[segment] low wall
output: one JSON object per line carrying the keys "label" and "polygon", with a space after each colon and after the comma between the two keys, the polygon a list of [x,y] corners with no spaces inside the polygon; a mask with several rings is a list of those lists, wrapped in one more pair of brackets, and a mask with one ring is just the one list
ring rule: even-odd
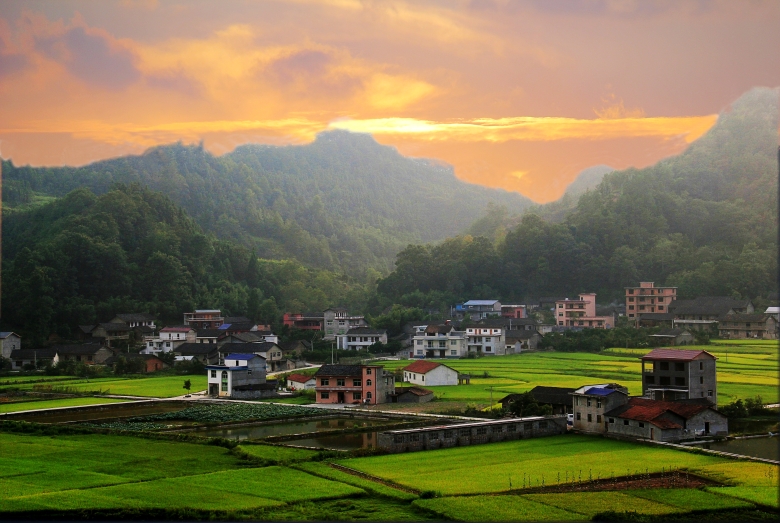
{"label": "low wall", "polygon": [[567,433],[566,416],[546,416],[541,417],[494,420],[479,422],[474,422],[435,427],[429,427],[381,432],[378,436],[378,447],[393,452],[404,452],[480,444],[555,435]]}

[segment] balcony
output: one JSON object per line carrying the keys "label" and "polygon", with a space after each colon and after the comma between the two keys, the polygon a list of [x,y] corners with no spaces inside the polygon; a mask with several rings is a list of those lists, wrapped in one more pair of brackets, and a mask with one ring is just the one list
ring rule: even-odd
{"label": "balcony", "polygon": [[345,386],[328,385],[324,386],[315,386],[315,391],[320,392],[361,392],[364,388],[361,386]]}

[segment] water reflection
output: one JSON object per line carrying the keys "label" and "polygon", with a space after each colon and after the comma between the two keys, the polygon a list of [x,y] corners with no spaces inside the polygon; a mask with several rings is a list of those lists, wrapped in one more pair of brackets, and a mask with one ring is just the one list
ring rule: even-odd
{"label": "water reflection", "polygon": [[322,448],[337,450],[353,450],[363,448],[375,448],[377,440],[377,432],[366,432],[368,433],[350,434],[343,434],[315,437],[294,440],[286,443],[291,445]]}
{"label": "water reflection", "polygon": [[780,454],[778,447],[778,436],[773,437],[768,437],[744,439],[737,439],[724,441],[703,443],[695,446],[707,449],[773,460],[780,460]]}

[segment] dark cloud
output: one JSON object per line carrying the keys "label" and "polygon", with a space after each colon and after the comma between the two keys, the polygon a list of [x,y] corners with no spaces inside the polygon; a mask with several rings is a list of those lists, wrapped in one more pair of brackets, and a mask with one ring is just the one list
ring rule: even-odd
{"label": "dark cloud", "polygon": [[110,89],[123,89],[139,80],[141,75],[134,63],[134,56],[129,50],[113,45],[105,36],[87,33],[83,27],[73,27],[60,36],[36,39],[36,48],[43,53],[51,58],[61,62],[71,74],[87,83]]}

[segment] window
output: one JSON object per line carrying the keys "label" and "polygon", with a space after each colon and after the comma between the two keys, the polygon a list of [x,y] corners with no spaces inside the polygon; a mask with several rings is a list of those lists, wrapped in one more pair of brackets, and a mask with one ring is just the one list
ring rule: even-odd
{"label": "window", "polygon": [[597,408],[601,408],[602,406],[602,402],[600,398],[598,398],[597,401]]}
{"label": "window", "polygon": [[477,435],[483,435],[487,434],[487,427],[478,427],[477,430]]}
{"label": "window", "polygon": [[422,355],[424,351],[422,349],[418,349],[417,352],[418,355]]}
{"label": "window", "polygon": [[337,379],[337,386],[343,387],[344,385],[345,387],[345,379]]}
{"label": "window", "polygon": [[659,379],[660,385],[670,385],[670,377],[666,376],[661,376]]}
{"label": "window", "polygon": [[421,380],[423,381],[425,380],[425,376],[423,375],[421,375]]}
{"label": "window", "polygon": [[321,399],[329,399],[329,392],[321,392]]}
{"label": "window", "polygon": [[449,430],[444,432],[444,438],[447,439],[451,439],[453,436],[453,431]]}
{"label": "window", "polygon": [[655,382],[655,377],[651,375],[645,377],[646,379],[646,383],[649,384],[654,384]]}
{"label": "window", "polygon": [[579,397],[575,397],[575,404],[578,405],[579,405]]}
{"label": "window", "polygon": [[403,435],[396,435],[394,438],[394,442],[397,443],[403,443],[404,439]]}
{"label": "window", "polygon": [[372,392],[370,391],[369,390],[366,394],[366,399],[372,399]]}
{"label": "window", "polygon": [[353,396],[352,394],[353,400],[361,400],[362,398],[362,396],[360,392],[353,392]]}
{"label": "window", "polygon": [[[367,369],[366,370],[366,375],[370,375],[372,374],[372,370],[373,369],[369,368]],[[370,383],[369,384],[370,386]]]}
{"label": "window", "polygon": [[623,422],[624,426],[628,426],[629,425],[629,421],[627,420],[623,420]]}
{"label": "window", "polygon": [[644,428],[644,424],[643,422],[639,422],[638,425],[640,428]]}
{"label": "window", "polygon": [[685,384],[685,378],[683,377],[675,377],[675,385],[684,386]]}
{"label": "window", "polygon": [[592,414],[588,413],[590,414],[587,414],[587,420],[588,422],[592,422]]}
{"label": "window", "polygon": [[516,432],[516,428],[517,428],[516,424],[511,424],[507,426],[507,432]]}
{"label": "window", "polygon": [[323,378],[322,380],[321,378],[321,386],[328,386],[329,384],[329,379],[327,379]]}
{"label": "window", "polygon": [[446,346],[446,341],[439,341],[439,347],[441,348],[445,348]]}
{"label": "window", "polygon": [[669,362],[660,362],[660,369],[663,370],[669,370]]}
{"label": "window", "polygon": [[372,386],[372,381],[371,379],[367,379],[366,382],[366,386],[368,387]]}
{"label": "window", "polygon": [[708,396],[711,397],[713,396],[713,392],[712,390],[708,390]]}
{"label": "window", "polygon": [[217,376],[217,371],[215,370],[211,370],[211,378],[216,378]]}
{"label": "window", "polygon": [[699,362],[699,369],[702,370],[703,370],[703,362]]}
{"label": "window", "polygon": [[430,432],[429,439],[432,440],[439,440],[439,433],[437,432],[432,432],[431,434]]}
{"label": "window", "polygon": [[700,384],[703,384],[703,380],[704,381],[703,377],[700,377]]}
{"label": "window", "polygon": [[459,435],[463,437],[467,437],[471,435],[471,433],[470,429],[462,429],[459,431]]}
{"label": "window", "polygon": [[458,354],[458,351],[456,350],[451,350],[451,355],[455,356],[456,355]]}
{"label": "window", "polygon": [[358,387],[362,385],[362,380],[358,379],[353,379],[353,385],[354,387]]}
{"label": "window", "polygon": [[417,340],[417,345],[421,345],[423,344],[423,340]]}
{"label": "window", "polygon": [[675,371],[680,372],[685,370],[684,367],[684,363],[682,362],[675,362]]}
{"label": "window", "polygon": [[634,302],[634,298],[633,297],[629,297],[628,300],[628,302]]}
{"label": "window", "polygon": [[457,340],[450,340],[450,345],[455,346],[453,345],[457,345]]}
{"label": "window", "polygon": [[576,414],[576,418],[577,420],[581,420],[581,413],[577,412]]}
{"label": "window", "polygon": [[614,424],[615,420],[614,422],[614,418],[609,418],[608,421],[610,424]]}
{"label": "window", "polygon": [[496,433],[502,433],[504,428],[503,426],[496,426],[494,427],[493,428],[493,432]]}
{"label": "window", "polygon": [[596,421],[597,423],[601,423],[602,419],[601,415],[597,415],[596,417]]}
{"label": "window", "polygon": [[228,391],[228,374],[226,371],[222,371],[221,376],[221,391],[226,392]]}
{"label": "window", "polygon": [[591,407],[592,403],[591,399],[592,398],[588,397],[586,402],[587,406],[587,407]]}
{"label": "window", "polygon": [[547,422],[545,421],[540,421],[539,424],[539,429],[546,429],[547,427]]}
{"label": "window", "polygon": [[529,422],[527,422],[523,424],[523,429],[526,430],[532,430],[533,428],[533,423]]}

